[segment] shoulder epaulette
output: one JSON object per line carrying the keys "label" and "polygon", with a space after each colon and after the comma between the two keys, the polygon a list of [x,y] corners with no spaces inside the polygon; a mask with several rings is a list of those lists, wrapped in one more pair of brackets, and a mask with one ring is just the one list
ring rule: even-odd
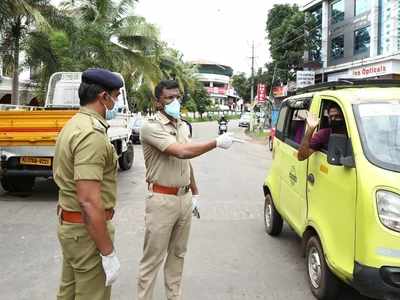
{"label": "shoulder epaulette", "polygon": [[105,134],[106,133],[106,129],[102,123],[101,125],[101,122],[95,118],[93,117],[91,117],[93,128],[95,130]]}

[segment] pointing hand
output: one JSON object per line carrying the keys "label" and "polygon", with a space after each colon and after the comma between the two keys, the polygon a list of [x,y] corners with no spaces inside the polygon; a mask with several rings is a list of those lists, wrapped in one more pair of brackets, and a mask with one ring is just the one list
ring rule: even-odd
{"label": "pointing hand", "polygon": [[233,142],[244,143],[244,141],[236,138],[233,135],[233,133],[225,133],[216,138],[216,146],[223,149],[228,149],[232,146]]}

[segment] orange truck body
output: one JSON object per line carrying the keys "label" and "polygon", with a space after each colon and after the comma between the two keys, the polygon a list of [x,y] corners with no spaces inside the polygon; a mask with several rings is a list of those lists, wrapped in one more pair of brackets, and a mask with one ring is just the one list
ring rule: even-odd
{"label": "orange truck body", "polygon": [[33,146],[54,146],[58,135],[60,131],[69,119],[79,111],[77,110],[52,110],[38,109],[34,110],[22,109],[10,110],[0,111],[0,147]]}

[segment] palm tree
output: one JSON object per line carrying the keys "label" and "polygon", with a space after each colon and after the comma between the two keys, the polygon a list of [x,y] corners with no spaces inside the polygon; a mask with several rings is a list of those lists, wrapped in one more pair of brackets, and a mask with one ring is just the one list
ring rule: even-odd
{"label": "palm tree", "polygon": [[91,67],[102,67],[111,69],[122,73],[126,81],[136,82],[139,78],[154,82],[158,80],[161,76],[156,53],[159,46],[159,34],[157,29],[143,18],[132,14],[129,9],[133,6],[133,0],[123,0],[118,3],[112,0],[71,0],[62,2],[60,10],[65,14],[64,23],[52,24],[53,32],[36,32],[30,36],[28,43],[28,61],[31,65],[40,66],[45,74],[41,80],[48,79],[49,73],[62,70],[67,71],[79,71]]}
{"label": "palm tree", "polygon": [[194,71],[192,66],[183,63],[181,54],[160,41],[158,29],[154,25],[150,24],[142,17],[133,14],[133,8],[134,0],[122,0],[118,2],[114,0],[68,0],[61,4],[60,10],[65,16],[62,22],[51,24],[53,30],[48,32],[35,32],[31,34],[28,43],[28,63],[33,66],[40,66],[42,71],[39,85],[43,94],[45,86],[51,73],[58,71],[79,71],[91,67],[103,67],[120,72],[125,80],[128,97],[135,108],[146,109],[150,108],[151,95],[155,85],[161,78],[173,78],[177,80],[183,90],[191,90],[195,85]]}
{"label": "palm tree", "polygon": [[48,30],[49,26],[43,15],[44,12],[48,13],[51,9],[50,0],[1,0],[0,19],[0,47],[1,53],[6,53],[10,62],[12,63],[12,75],[13,79],[12,90],[12,96],[11,100],[13,104],[19,104],[18,89],[19,91],[19,80],[18,80],[20,60],[19,59],[21,48],[21,43],[34,28],[37,30]]}

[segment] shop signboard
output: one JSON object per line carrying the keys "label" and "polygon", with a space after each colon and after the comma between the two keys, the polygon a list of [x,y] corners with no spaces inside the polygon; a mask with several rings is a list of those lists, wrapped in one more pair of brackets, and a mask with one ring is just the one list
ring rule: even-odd
{"label": "shop signboard", "polygon": [[313,71],[297,71],[296,74],[296,85],[297,89],[306,87],[315,84],[315,72]]}
{"label": "shop signboard", "polygon": [[258,103],[265,103],[266,99],[266,85],[264,84],[258,84],[257,87],[257,96],[256,98]]}

